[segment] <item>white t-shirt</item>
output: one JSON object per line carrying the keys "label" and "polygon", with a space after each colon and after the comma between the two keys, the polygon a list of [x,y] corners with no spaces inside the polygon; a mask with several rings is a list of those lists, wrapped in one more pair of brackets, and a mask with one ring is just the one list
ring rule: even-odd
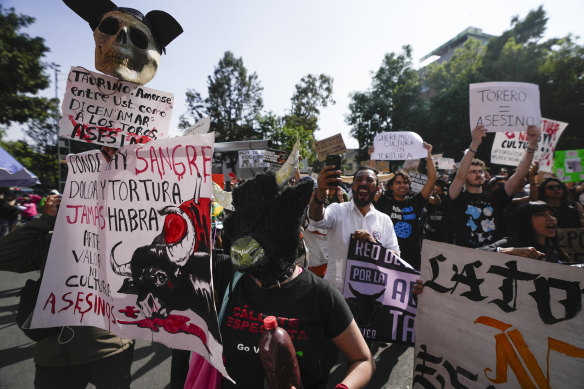
{"label": "white t-shirt", "polygon": [[334,203],[325,208],[323,220],[317,221],[310,219],[310,224],[315,227],[329,230],[327,235],[329,259],[325,279],[330,281],[342,292],[343,289],[348,249],[351,235],[358,230],[366,230],[376,239],[380,242],[382,246],[395,252],[399,256],[400,252],[396,235],[394,231],[393,224],[389,216],[377,211],[372,204],[369,211],[364,217],[355,205],[353,201],[341,203]]}

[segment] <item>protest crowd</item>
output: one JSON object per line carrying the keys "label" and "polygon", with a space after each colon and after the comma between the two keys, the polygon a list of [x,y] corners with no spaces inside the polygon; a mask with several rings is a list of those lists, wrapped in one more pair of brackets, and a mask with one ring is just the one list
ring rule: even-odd
{"label": "protest crowd", "polygon": [[[158,148],[147,149],[148,144],[113,147],[102,145],[94,151],[68,157],[69,164],[84,158],[83,172],[70,171],[64,195],[55,190],[41,197],[30,193],[20,197],[5,189],[0,196],[0,270],[21,273],[40,270],[40,280],[29,280],[21,292],[16,324],[36,343],[34,388],[84,388],[91,383],[97,388],[131,388],[135,338],[147,336],[172,348],[172,365],[168,375],[170,388],[314,388],[355,389],[369,387],[385,357],[395,359],[415,344],[413,387],[465,387],[461,380],[477,381],[478,374],[432,354],[418,339],[435,336],[424,327],[414,336],[416,309],[423,310],[426,296],[434,291],[453,295],[459,284],[468,286],[465,297],[479,301],[498,292],[482,287],[477,275],[484,258],[496,258],[488,272],[508,275],[496,266],[512,268],[513,280],[533,281],[537,308],[544,323],[552,325],[581,314],[580,284],[517,270],[516,258],[568,267],[581,263],[561,245],[559,229],[581,229],[584,218],[583,182],[566,182],[552,173],[540,171],[535,155],[542,132],[538,125],[525,125],[526,144],[516,168],[490,166],[475,157],[490,129],[480,124],[471,129],[471,141],[456,167],[440,170],[434,160],[437,150],[421,139],[418,145],[423,167],[406,169],[406,160],[393,159],[394,171],[377,171],[379,150],[370,149],[371,160],[362,163],[352,175],[344,175],[340,157],[328,159],[320,172],[300,174],[298,143],[284,164],[258,172],[253,178],[233,180],[224,188],[211,182],[212,133],[172,139],[152,140]],[[156,36],[158,55],[183,29],[165,12],[145,15],[128,8],[89,9],[64,1],[98,33],[113,36],[127,19],[141,21]],[[445,288],[437,273],[447,256],[433,254],[445,247],[478,257],[475,261],[452,266],[454,286]],[[280,367],[281,349],[258,346],[273,323],[286,330],[290,363]],[[506,362],[522,384],[529,378],[514,360],[498,359],[505,350],[497,337],[497,377],[484,374],[492,383],[506,382]],[[505,298],[490,301],[506,312],[516,311],[516,284],[504,282],[500,288]],[[565,319],[544,304],[551,288],[566,290]],[[429,383],[435,371],[424,363],[437,363],[449,372],[450,386]],[[512,325],[481,315],[475,322],[505,331]],[[66,255],[78,265],[87,264],[88,274],[59,267]],[[153,77],[155,72],[128,79],[110,69],[107,73],[142,86]],[[73,202],[71,182],[83,189],[95,174],[94,186]],[[584,349],[549,343],[574,358],[584,358]],[[547,378],[532,365],[528,369],[540,385]],[[340,376],[330,379],[333,366],[340,366]],[[134,27],[130,40],[146,34]],[[395,343],[391,354],[378,352]],[[414,189],[413,176],[424,178]],[[472,349],[461,360],[479,353]],[[373,267],[374,262],[386,262],[385,267]],[[296,382],[283,380],[294,373]],[[517,352],[525,359],[525,347]]]}

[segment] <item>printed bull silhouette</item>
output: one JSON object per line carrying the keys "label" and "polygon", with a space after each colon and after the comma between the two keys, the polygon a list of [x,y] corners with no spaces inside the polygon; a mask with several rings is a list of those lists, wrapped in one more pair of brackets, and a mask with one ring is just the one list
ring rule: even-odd
{"label": "printed bull silhouette", "polygon": [[[110,263],[115,274],[126,277],[118,293],[137,294],[136,304],[145,318],[167,318],[172,311],[177,310],[181,311],[190,310],[199,315],[207,324],[209,330],[216,339],[220,339],[219,330],[215,317],[215,310],[211,286],[209,233],[210,215],[203,210],[209,209],[209,199],[192,200],[183,203],[180,207],[167,206],[158,211],[162,215],[166,215],[162,233],[155,238],[151,244],[137,248],[134,252],[130,261],[120,265],[115,257],[115,250],[122,242],[115,244],[111,250]],[[193,223],[193,219],[197,225],[197,229]]]}
{"label": "printed bull silhouette", "polygon": [[361,293],[353,288],[350,282],[349,285],[349,289],[355,297],[353,298],[347,298],[347,301],[352,310],[358,325],[362,327],[369,327],[371,324],[371,319],[375,313],[383,304],[376,300],[385,293],[385,288],[375,294],[369,295]]}

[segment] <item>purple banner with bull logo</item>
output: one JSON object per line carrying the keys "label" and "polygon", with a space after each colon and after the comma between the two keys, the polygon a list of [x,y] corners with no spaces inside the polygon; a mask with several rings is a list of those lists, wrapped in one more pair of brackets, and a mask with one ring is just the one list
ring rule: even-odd
{"label": "purple banner with bull logo", "polygon": [[365,339],[385,342],[400,343],[413,346],[415,341],[414,328],[414,321],[416,313],[416,303],[412,296],[412,291],[416,280],[421,276],[405,262],[390,251],[380,245],[351,238],[348,254],[343,294]]}

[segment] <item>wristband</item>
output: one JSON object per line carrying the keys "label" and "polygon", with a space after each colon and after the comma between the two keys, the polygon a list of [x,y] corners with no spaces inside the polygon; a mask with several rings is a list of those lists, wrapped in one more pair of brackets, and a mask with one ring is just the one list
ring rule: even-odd
{"label": "wristband", "polygon": [[527,152],[530,153],[534,153],[536,150],[535,146],[533,149],[532,149],[528,147],[527,148]]}
{"label": "wristband", "polygon": [[325,203],[325,200],[319,200],[317,195],[315,195],[313,199],[317,204],[322,205]]}
{"label": "wristband", "polygon": [[334,389],[349,389],[345,384],[341,383],[340,383],[336,385]]}
{"label": "wristband", "polygon": [[471,150],[473,149],[469,146],[468,150],[473,153],[476,154],[477,152],[477,150]]}

